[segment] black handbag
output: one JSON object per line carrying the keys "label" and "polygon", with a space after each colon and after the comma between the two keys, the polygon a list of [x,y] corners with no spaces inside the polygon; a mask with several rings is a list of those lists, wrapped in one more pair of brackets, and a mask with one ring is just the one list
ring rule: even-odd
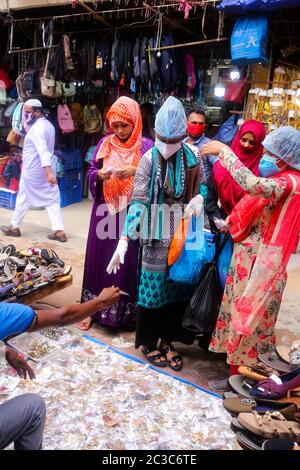
{"label": "black handbag", "polygon": [[228,235],[225,235],[224,239],[217,249],[213,261],[206,263],[201,270],[199,278],[194,292],[184,313],[183,317],[182,326],[186,329],[198,334],[205,333],[210,333],[214,330],[220,307],[222,298],[222,289],[220,283],[217,265],[218,259],[228,239]]}

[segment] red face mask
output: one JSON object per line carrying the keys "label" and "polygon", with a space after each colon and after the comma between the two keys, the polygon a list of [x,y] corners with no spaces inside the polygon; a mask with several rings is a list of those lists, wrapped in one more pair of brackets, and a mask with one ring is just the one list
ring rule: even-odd
{"label": "red face mask", "polygon": [[190,135],[193,137],[199,137],[203,134],[205,129],[205,125],[203,124],[198,124],[188,123],[187,130],[189,135]]}

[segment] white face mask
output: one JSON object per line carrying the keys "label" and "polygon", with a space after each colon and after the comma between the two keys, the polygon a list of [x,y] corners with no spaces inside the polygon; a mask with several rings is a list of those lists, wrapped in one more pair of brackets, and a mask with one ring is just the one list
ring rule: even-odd
{"label": "white face mask", "polygon": [[160,141],[157,137],[155,140],[155,145],[159,152],[165,160],[169,159],[172,156],[181,148],[181,142],[175,143],[167,143]]}

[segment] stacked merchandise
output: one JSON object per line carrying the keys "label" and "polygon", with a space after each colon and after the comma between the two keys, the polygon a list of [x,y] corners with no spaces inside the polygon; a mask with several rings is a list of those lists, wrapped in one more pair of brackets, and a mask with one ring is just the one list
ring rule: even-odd
{"label": "stacked merchandise", "polygon": [[21,172],[21,156],[17,153],[13,153],[0,156],[0,207],[10,209],[14,209],[18,190],[19,190],[19,183]]}
{"label": "stacked merchandise", "polygon": [[57,178],[60,191],[61,199],[61,207],[65,207],[71,204],[81,201],[82,197],[82,181],[83,177],[82,172],[82,158],[80,149],[76,149],[72,150],[63,150],[59,152],[56,152],[56,155],[60,164],[59,166],[60,170],[57,174]]}
{"label": "stacked merchandise", "polygon": [[282,345],[276,347],[276,352],[261,354],[257,365],[252,367],[240,366],[238,370],[240,375],[231,376],[228,380],[231,391],[224,394],[223,406],[232,416],[231,428],[236,434],[236,438],[240,446],[246,450],[286,450],[299,449],[300,439],[300,338],[289,347]]}
{"label": "stacked merchandise", "polygon": [[36,247],[21,251],[17,251],[14,245],[10,244],[9,245],[0,247],[0,302],[5,301],[10,302],[15,301],[22,296],[37,290],[52,282],[59,277],[71,273],[71,266],[65,266],[65,262],[61,260],[54,251]]}

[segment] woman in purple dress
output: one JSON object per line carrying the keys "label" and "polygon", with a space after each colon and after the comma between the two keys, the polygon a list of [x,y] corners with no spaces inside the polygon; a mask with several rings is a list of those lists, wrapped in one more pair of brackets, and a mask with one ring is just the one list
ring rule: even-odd
{"label": "woman in purple dress", "polygon": [[89,171],[89,183],[94,202],[91,217],[87,245],[81,301],[84,302],[93,298],[105,287],[113,285],[117,286],[130,295],[121,295],[119,301],[112,307],[102,309],[79,324],[80,329],[87,330],[91,325],[92,321],[96,321],[100,324],[114,327],[125,326],[131,328],[135,328],[136,312],[136,297],[138,278],[138,256],[139,246],[138,241],[132,244],[123,269],[111,277],[105,270],[117,246],[119,237],[122,232],[128,209],[132,196],[135,172],[141,157],[153,144],[152,139],[142,138],[142,120],[138,103],[127,97],[121,97],[112,106],[107,114],[107,122],[113,133],[100,140],[94,155]]}

